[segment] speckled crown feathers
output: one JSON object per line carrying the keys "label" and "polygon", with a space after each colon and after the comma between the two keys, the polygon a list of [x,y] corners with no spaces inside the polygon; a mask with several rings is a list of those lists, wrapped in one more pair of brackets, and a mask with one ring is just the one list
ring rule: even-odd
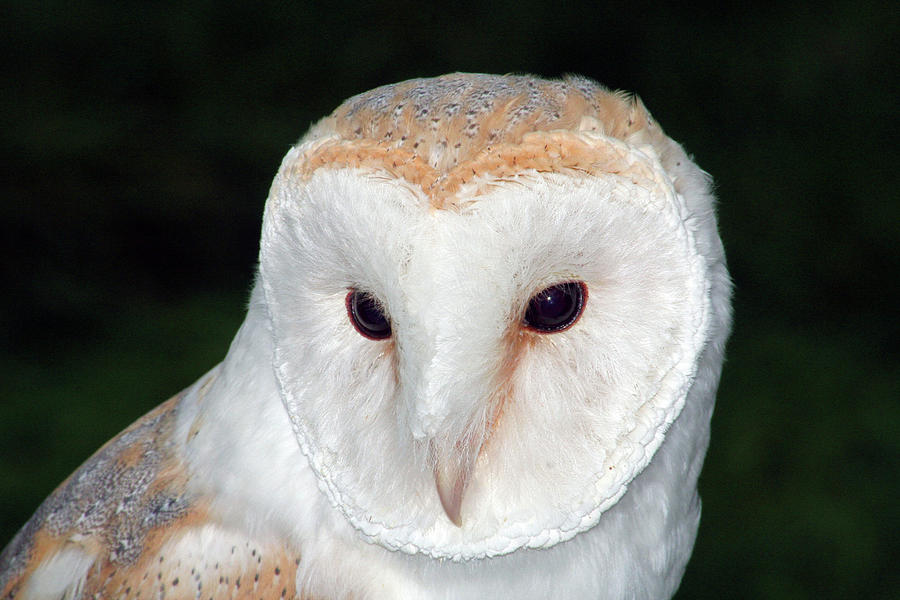
{"label": "speckled crown feathers", "polygon": [[571,76],[556,81],[521,75],[493,75],[457,73],[434,78],[416,79],[380,87],[350,98],[331,115],[314,126],[300,144],[309,147],[299,168],[305,176],[317,168],[366,167],[381,169],[421,187],[438,204],[479,175],[505,176],[527,169],[542,171],[578,170],[588,172],[619,170],[609,165],[618,156],[602,156],[573,134],[584,132],[624,140],[641,131],[651,132],[651,138],[664,136],[640,101],[622,92],[613,92],[586,78]]}

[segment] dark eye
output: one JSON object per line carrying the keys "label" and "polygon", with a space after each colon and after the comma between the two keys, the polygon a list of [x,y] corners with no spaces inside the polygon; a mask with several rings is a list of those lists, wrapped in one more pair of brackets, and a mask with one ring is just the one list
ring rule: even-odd
{"label": "dark eye", "polygon": [[358,332],[366,338],[378,340],[387,338],[391,336],[391,327],[390,322],[377,302],[370,294],[351,289],[346,298],[346,305],[349,318]]}
{"label": "dark eye", "polygon": [[567,329],[577,321],[582,312],[587,294],[587,286],[582,282],[566,282],[546,288],[530,299],[524,318],[524,326],[539,333],[548,333],[557,332]]}

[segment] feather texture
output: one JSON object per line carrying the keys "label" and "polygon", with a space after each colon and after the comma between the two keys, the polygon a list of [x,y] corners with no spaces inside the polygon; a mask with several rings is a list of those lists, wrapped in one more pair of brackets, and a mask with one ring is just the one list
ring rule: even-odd
{"label": "feather texture", "polygon": [[[222,364],[106,445],[48,499],[0,557],[0,598],[164,597],[433,598],[665,598],[675,593],[700,522],[696,484],[708,441],[710,417],[730,323],[730,288],[707,176],[663,133],[640,102],[579,77],[550,81],[532,77],[455,74],[386,86],[352,98],[315,126],[285,157],[267,200],[260,246],[260,269],[246,319]],[[538,294],[565,281],[585,293],[571,326],[541,331],[523,322]],[[390,337],[362,336],[346,301],[351,292],[372,298],[367,315],[390,323]]]}

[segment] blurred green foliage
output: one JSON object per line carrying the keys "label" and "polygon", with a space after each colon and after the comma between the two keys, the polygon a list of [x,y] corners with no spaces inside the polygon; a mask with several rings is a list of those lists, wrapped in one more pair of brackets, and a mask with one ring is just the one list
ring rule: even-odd
{"label": "blurred green foliage", "polygon": [[700,534],[679,598],[897,598],[900,594],[897,497],[900,493],[900,329],[898,288],[898,49],[900,10],[886,2],[782,3],[758,6],[661,6],[651,2],[559,3],[516,1],[429,6],[424,3],[196,3],[88,2],[37,1],[0,4],[3,92],[0,96],[0,265],[5,283],[0,305],[0,545],[4,544],[50,491],[106,439],[219,361],[240,322],[252,277],[263,201],[282,154],[308,127],[348,96],[385,83],[452,71],[582,73],[613,87],[636,91],[671,135],[682,142],[717,182],[721,228],[736,286],[736,324],[714,419],[712,444],[701,480],[704,511]]}

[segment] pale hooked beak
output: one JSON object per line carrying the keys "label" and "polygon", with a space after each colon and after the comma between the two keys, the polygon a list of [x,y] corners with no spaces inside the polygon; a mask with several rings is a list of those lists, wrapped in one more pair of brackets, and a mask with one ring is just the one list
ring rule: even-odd
{"label": "pale hooked beak", "polygon": [[469,483],[479,452],[480,448],[460,448],[450,456],[437,450],[433,442],[430,446],[431,457],[434,465],[434,476],[436,487],[441,504],[449,520],[458,527],[462,526],[461,508],[465,492]]}
{"label": "pale hooked beak", "polygon": [[487,403],[489,412],[474,419],[470,426],[456,443],[438,444],[433,436],[428,446],[429,458],[432,466],[436,489],[442,506],[449,520],[458,527],[462,526],[461,508],[467,490],[473,476],[480,453],[491,436],[505,401],[505,394],[497,394]]}
{"label": "pale hooked beak", "polygon": [[[508,383],[504,380],[497,384],[498,373],[488,364],[471,362],[470,346],[454,348],[454,353],[435,354],[427,365],[418,372],[410,387],[406,388],[405,400],[409,403],[408,426],[414,440],[426,446],[427,458],[426,467],[431,469],[440,503],[448,519],[458,527],[462,526],[462,505],[475,471],[480,454],[494,430],[508,395]],[[461,372],[468,376],[461,377]]]}

